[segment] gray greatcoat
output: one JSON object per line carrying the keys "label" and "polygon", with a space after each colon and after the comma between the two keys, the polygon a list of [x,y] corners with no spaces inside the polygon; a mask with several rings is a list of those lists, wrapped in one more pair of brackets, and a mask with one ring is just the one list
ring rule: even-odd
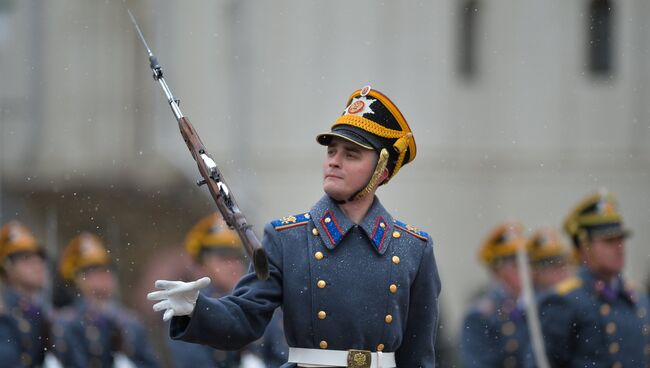
{"label": "gray greatcoat", "polygon": [[[392,218],[376,198],[362,222],[357,225],[351,222],[331,198],[324,196],[309,212],[276,220],[266,226],[262,244],[269,256],[270,278],[264,281],[258,280],[252,272],[242,278],[232,295],[216,299],[199,296],[192,316],[173,317],[169,334],[174,338],[212,346],[219,349],[238,349],[261,336],[275,309],[281,305],[284,313],[284,329],[289,346],[304,348],[341,350],[360,349],[372,351],[395,352],[397,366],[402,368],[435,367],[434,351],[438,314],[438,298],[441,286],[433,251],[432,240],[427,234]],[[282,367],[296,367],[293,363]]]}

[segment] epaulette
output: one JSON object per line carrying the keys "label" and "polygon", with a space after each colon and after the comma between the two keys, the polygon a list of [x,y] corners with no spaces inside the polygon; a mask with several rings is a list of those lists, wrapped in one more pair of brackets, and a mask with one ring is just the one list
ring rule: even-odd
{"label": "epaulette", "polygon": [[429,236],[427,232],[421,231],[414,227],[398,220],[394,220],[394,226],[424,241],[429,241]]}
{"label": "epaulette", "polygon": [[641,294],[646,294],[646,292],[643,287],[630,280],[626,280],[623,282],[623,286],[625,294],[632,302],[636,303],[639,301],[640,295]]}
{"label": "epaulette", "polygon": [[278,231],[287,229],[299,226],[306,225],[310,221],[310,217],[309,213],[303,213],[295,215],[282,217],[281,219],[272,221],[271,224],[274,228],[274,229]]}
{"label": "epaulette", "polygon": [[572,276],[560,282],[555,288],[555,292],[560,295],[565,295],[578,288],[582,286],[582,279],[576,276]]}

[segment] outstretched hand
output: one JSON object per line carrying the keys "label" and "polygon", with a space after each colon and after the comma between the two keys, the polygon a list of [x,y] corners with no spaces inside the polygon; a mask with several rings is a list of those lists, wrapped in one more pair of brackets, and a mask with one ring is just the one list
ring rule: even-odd
{"label": "outstretched hand", "polygon": [[159,280],[155,281],[155,287],[162,290],[152,292],[147,295],[147,300],[160,301],[152,306],[155,312],[164,310],[163,320],[168,321],[174,316],[182,316],[191,314],[195,306],[199,294],[199,290],[209,285],[211,280],[208,276],[203,278],[190,282]]}

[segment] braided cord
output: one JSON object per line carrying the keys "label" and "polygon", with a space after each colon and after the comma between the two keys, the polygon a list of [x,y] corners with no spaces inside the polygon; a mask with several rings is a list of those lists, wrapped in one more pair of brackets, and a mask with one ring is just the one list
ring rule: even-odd
{"label": "braided cord", "polygon": [[406,135],[407,133],[403,131],[393,130],[385,127],[381,125],[363,117],[355,115],[343,115],[336,120],[332,127],[339,125],[350,125],[371,133],[380,137],[387,138],[399,138]]}

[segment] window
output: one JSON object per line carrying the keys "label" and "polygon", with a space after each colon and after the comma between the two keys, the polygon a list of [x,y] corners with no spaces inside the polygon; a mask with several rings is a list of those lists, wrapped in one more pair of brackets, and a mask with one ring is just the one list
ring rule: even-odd
{"label": "window", "polygon": [[461,76],[471,80],[477,73],[476,57],[477,39],[479,8],[479,0],[466,0],[461,3],[459,36],[458,59],[458,66]]}
{"label": "window", "polygon": [[613,20],[613,14],[612,1],[608,0],[591,0],[589,4],[588,15],[588,67],[592,75],[603,76],[611,75],[613,68],[612,52],[613,44],[612,26]]}

